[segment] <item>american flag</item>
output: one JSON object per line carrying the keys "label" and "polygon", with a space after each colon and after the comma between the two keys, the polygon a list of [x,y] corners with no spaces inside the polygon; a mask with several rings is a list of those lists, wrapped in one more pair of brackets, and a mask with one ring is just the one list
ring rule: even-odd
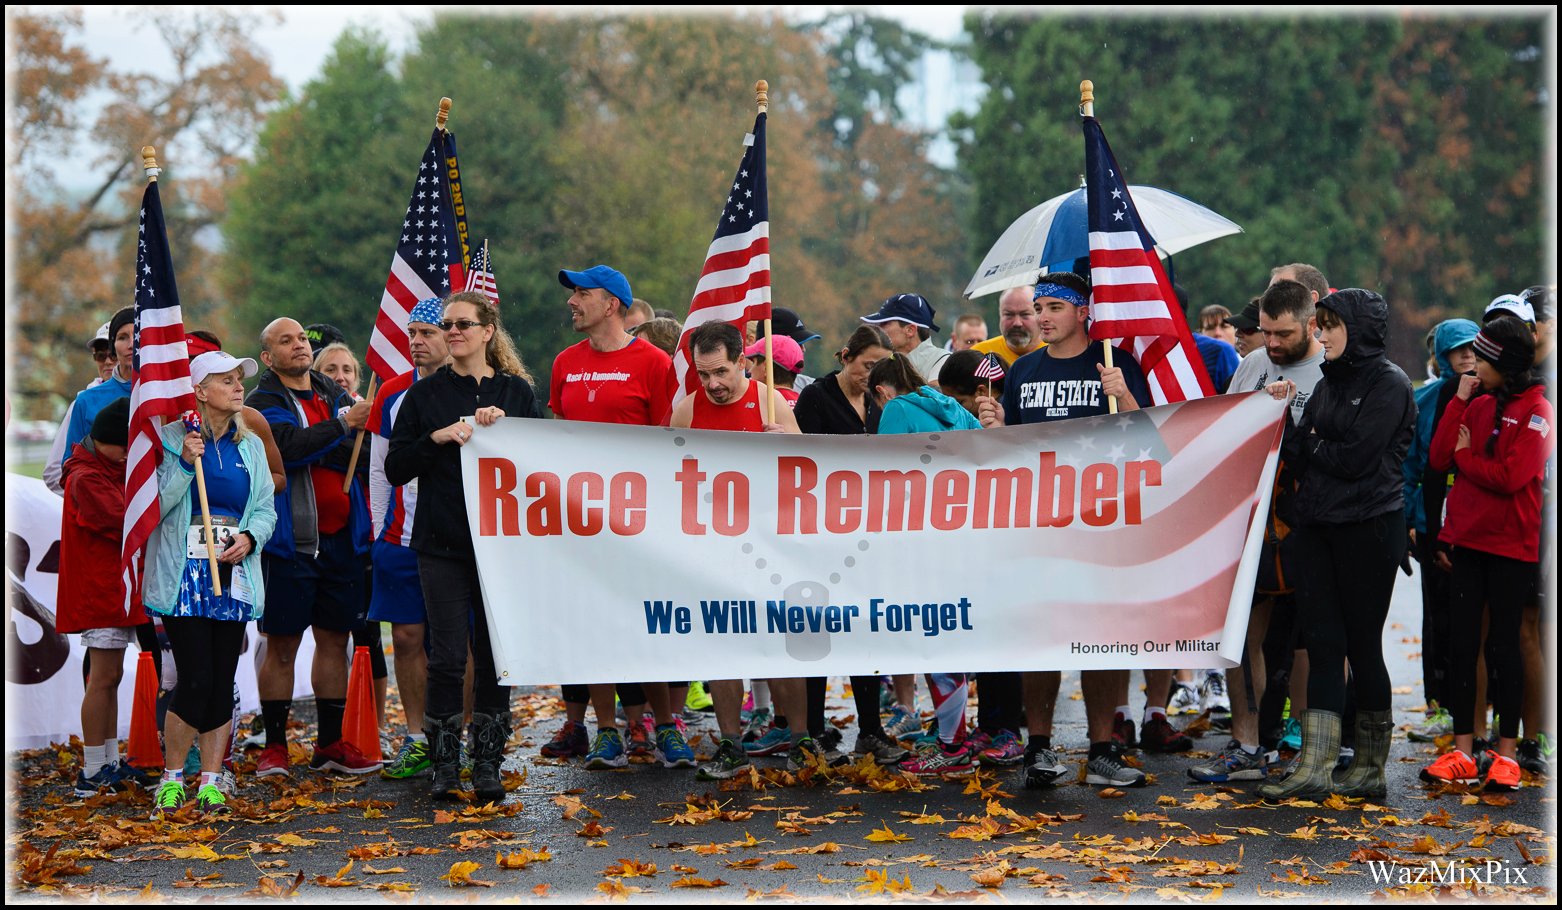
{"label": "american flag", "polygon": [[473,254],[464,290],[483,293],[497,310],[500,302],[495,278],[491,266],[486,239]]}
{"label": "american flag", "polygon": [[752,132],[744,138],[746,150],[732,183],[695,291],[673,363],[678,385],[673,404],[699,389],[689,350],[689,340],[693,330],[710,321],[726,321],[742,329],[748,320],[762,321],[771,317],[771,300],[767,186],[765,172],[765,113],[759,113]]}
{"label": "american flag", "polygon": [[994,354],[989,353],[985,355],[974,372],[976,378],[994,381],[1004,377],[1005,371],[1002,365]]}
{"label": "american flag", "polygon": [[[450,192],[443,130],[436,129],[420,162],[419,173],[412,190],[366,357],[367,364],[384,382],[413,369],[405,327],[412,308],[422,299],[447,296],[452,289],[466,286],[463,253]],[[453,143],[448,153],[453,162]]]}
{"label": "american flag", "polygon": [[1130,196],[1127,183],[1095,118],[1087,116],[1084,121],[1088,221],[1092,292],[1090,336],[1094,339],[1114,339],[1117,346],[1133,354],[1142,368],[1156,405],[1209,396],[1215,394],[1176,296],[1154,250],[1154,240],[1146,230]]}
{"label": "american flag", "polygon": [[164,422],[196,408],[180,307],[157,182],[148,183],[139,216],[135,295],[135,339],[126,478],[126,508],[123,529],[122,566],[127,597],[134,597],[139,589],[138,565],[140,553],[160,519],[157,471],[163,453],[159,431]]}

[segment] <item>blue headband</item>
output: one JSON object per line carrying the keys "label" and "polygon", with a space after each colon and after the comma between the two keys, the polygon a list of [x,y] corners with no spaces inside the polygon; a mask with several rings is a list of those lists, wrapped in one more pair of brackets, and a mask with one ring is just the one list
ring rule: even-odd
{"label": "blue headband", "polygon": [[1044,297],[1049,297],[1059,299],[1078,307],[1087,305],[1087,300],[1076,291],[1064,285],[1049,283],[1042,283],[1037,285],[1033,298],[1033,302]]}
{"label": "blue headband", "polygon": [[443,299],[435,297],[422,300],[415,305],[408,318],[408,323],[424,323],[437,326],[441,322],[443,307]]}

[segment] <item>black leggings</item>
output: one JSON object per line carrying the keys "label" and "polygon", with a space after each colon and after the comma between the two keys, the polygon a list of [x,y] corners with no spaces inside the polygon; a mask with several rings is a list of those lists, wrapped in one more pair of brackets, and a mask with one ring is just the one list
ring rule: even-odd
{"label": "black leggings", "polygon": [[1495,679],[1490,690],[1492,704],[1499,717],[1500,737],[1516,738],[1519,730],[1524,681],[1524,670],[1520,644],[1520,627],[1524,609],[1535,599],[1539,565],[1457,546],[1452,553],[1451,663],[1449,684],[1450,706],[1455,735],[1473,734],[1476,711],[1485,707],[1475,705],[1476,669],[1479,654],[1482,612],[1490,614],[1485,647],[1489,674]]}
{"label": "black leggings", "polygon": [[420,581],[425,603],[427,619],[426,634],[430,644],[426,709],[429,718],[443,719],[462,715],[465,671],[469,646],[474,665],[474,710],[479,713],[509,716],[509,690],[498,682],[489,630],[474,558],[461,559],[418,553]]}
{"label": "black leggings", "polygon": [[1017,672],[983,672],[976,676],[978,687],[978,729],[993,736],[1004,730],[1017,734],[1023,724],[1021,675]]}
{"label": "black leggings", "polygon": [[381,627],[379,621],[369,620],[351,634],[353,647],[361,646],[368,647],[371,663],[371,675],[374,680],[386,679],[389,675],[381,637]]}
{"label": "black leggings", "polygon": [[1403,511],[1397,511],[1355,523],[1297,527],[1296,531],[1299,572],[1296,594],[1299,623],[1309,651],[1308,707],[1343,714],[1346,706],[1345,665],[1348,659],[1355,680],[1359,710],[1386,711],[1391,709],[1391,683],[1383,656],[1382,637],[1397,572],[1407,543]]}
{"label": "black leggings", "polygon": [[860,733],[884,737],[885,733],[880,715],[882,677],[876,676],[850,676],[857,717],[857,725]]}
{"label": "black leggings", "polygon": [[202,734],[219,729],[231,720],[234,681],[245,633],[246,623],[189,617],[165,617],[163,623],[179,674],[169,711]]}
{"label": "black leggings", "polygon": [[1436,552],[1447,547],[1433,540],[1430,531],[1425,535],[1418,536],[1417,545],[1420,567],[1423,608],[1422,643],[1423,685],[1427,701],[1435,701],[1445,709],[1449,707],[1451,695],[1450,682],[1450,668],[1453,644],[1451,623],[1452,597],[1450,573],[1434,564]]}
{"label": "black leggings", "polygon": [[[646,704],[647,700],[641,683],[618,683],[615,688],[620,702],[627,707]],[[590,703],[589,688],[583,684],[564,684],[562,688],[562,698],[568,704],[586,705]],[[681,706],[674,706],[672,710],[676,713],[681,710]]]}

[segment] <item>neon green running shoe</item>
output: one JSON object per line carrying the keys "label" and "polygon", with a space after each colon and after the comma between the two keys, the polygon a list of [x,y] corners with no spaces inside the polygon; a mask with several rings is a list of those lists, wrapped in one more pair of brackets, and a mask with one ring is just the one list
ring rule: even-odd
{"label": "neon green running shoe", "polygon": [[690,709],[698,711],[709,711],[713,709],[713,699],[707,691],[703,681],[691,681],[686,698],[686,704]]}
{"label": "neon green running shoe", "polygon": [[168,814],[178,811],[183,806],[185,795],[185,788],[182,781],[163,781],[159,786],[154,796],[154,806],[151,816],[152,821],[161,821]]}
{"label": "neon green running shoe", "polygon": [[203,815],[227,815],[231,810],[227,803],[227,797],[219,787],[214,784],[204,784],[198,789],[196,797],[197,811]]}
{"label": "neon green running shoe", "polygon": [[407,739],[393,761],[381,768],[380,777],[388,779],[410,779],[426,773],[432,766],[427,743]]}

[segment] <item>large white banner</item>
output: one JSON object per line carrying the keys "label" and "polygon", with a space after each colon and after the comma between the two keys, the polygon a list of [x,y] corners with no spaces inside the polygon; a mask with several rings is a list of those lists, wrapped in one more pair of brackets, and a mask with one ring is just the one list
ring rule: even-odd
{"label": "large white banner", "polygon": [[[81,734],[80,709],[84,691],[82,667],[84,652],[79,635],[63,635],[55,627],[62,501],[39,480],[9,473],[5,474],[7,511],[6,540],[7,578],[6,667],[6,749],[11,750],[40,747]],[[256,711],[259,704],[254,660],[260,637],[251,623],[237,673],[241,710]],[[123,678],[119,688],[119,736],[126,739],[130,725],[138,648],[126,648]],[[306,634],[295,661],[295,699],[312,695],[308,670],[313,654],[313,636]],[[118,572],[117,566],[101,567],[102,571]],[[172,659],[165,650],[164,661],[172,668]]]}
{"label": "large white banner", "polygon": [[468,514],[501,680],[510,684],[580,683],[643,679],[770,677],[953,671],[1230,666],[1239,658],[1256,569],[1277,454],[1284,406],[1259,392],[1050,424],[926,435],[843,437],[716,432],[512,419],[479,430],[461,452]]}

